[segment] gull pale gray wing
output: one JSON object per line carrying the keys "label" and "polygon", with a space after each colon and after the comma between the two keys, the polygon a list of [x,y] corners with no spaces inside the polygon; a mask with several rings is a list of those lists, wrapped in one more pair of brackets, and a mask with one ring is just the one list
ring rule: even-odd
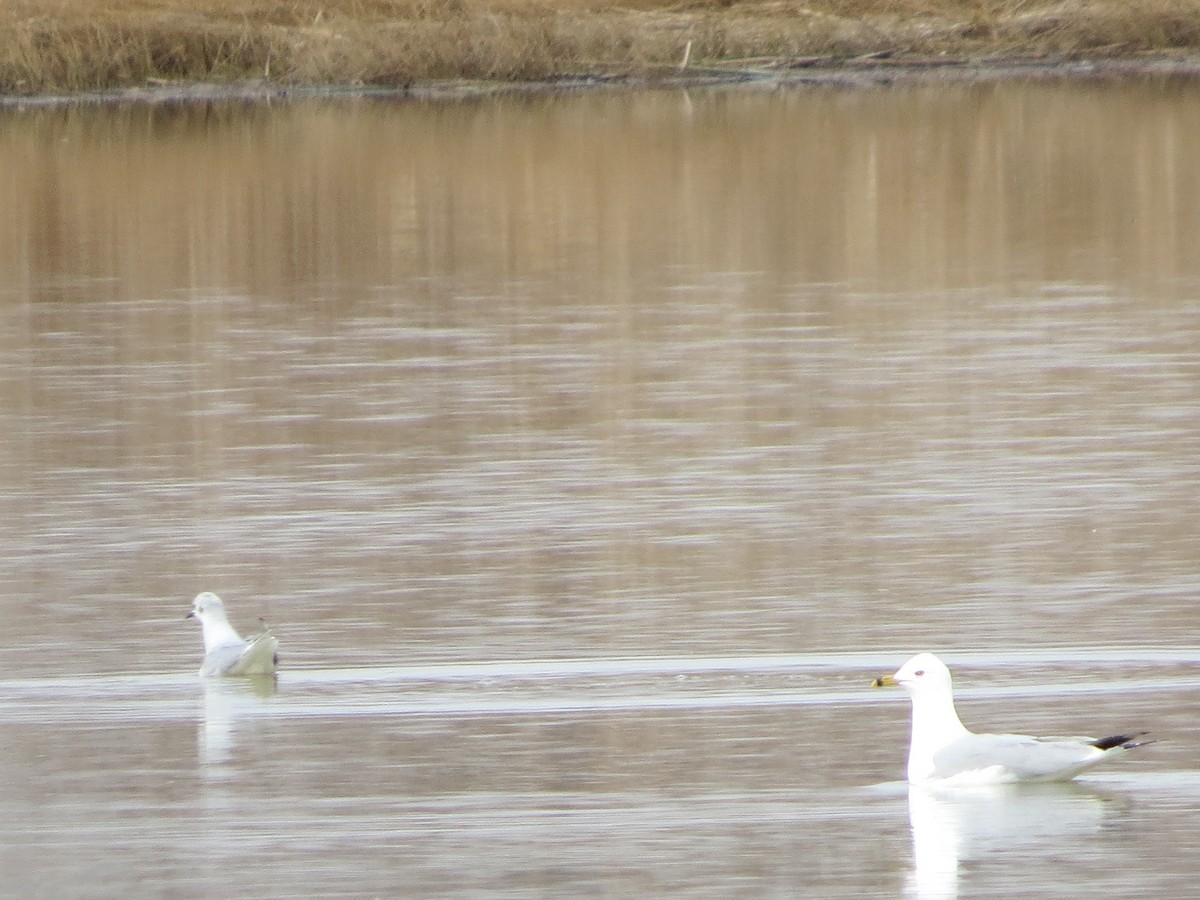
{"label": "gull pale gray wing", "polygon": [[1069,778],[1103,758],[1106,751],[1093,744],[1089,738],[1043,739],[1024,735],[1004,734],[973,734],[954,742],[934,755],[935,777],[945,778],[969,772],[998,768],[1015,780],[1055,780]]}
{"label": "gull pale gray wing", "polygon": [[243,649],[239,657],[224,673],[230,675],[272,675],[276,669],[278,640],[267,630],[253,637]]}

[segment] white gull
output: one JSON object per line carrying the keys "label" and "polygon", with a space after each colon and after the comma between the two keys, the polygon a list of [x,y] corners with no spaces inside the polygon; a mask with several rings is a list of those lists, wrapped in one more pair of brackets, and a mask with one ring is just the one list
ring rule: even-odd
{"label": "white gull", "polygon": [[1139,740],[1146,732],[1123,734],[1097,739],[1085,737],[1036,737],[1014,734],[975,734],[962,724],[955,709],[950,671],[934,654],[922,653],[909,660],[897,672],[873,680],[874,687],[900,686],[909,694],[912,704],[911,738],[907,768],[908,781],[913,784],[991,784],[1066,781],[1104,760],[1153,741]]}
{"label": "white gull", "polygon": [[238,676],[271,675],[276,672],[278,640],[266,628],[248,641],[243,639],[229,623],[223,603],[217,595],[211,592],[203,592],[195,598],[192,611],[187,614],[187,618],[195,618],[201,623],[205,652],[204,660],[199,672],[200,676]]}

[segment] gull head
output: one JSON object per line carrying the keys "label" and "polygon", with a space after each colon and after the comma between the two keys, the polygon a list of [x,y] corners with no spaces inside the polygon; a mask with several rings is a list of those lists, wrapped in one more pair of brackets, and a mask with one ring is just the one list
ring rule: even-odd
{"label": "gull head", "polygon": [[911,695],[933,691],[949,691],[951,687],[951,673],[944,663],[931,653],[921,653],[911,658],[893,674],[882,676],[871,681],[873,687],[899,686]]}
{"label": "gull head", "polygon": [[203,592],[195,597],[192,610],[186,614],[185,618],[196,618],[203,624],[209,621],[217,621],[228,622],[223,603],[217,594],[210,592]]}

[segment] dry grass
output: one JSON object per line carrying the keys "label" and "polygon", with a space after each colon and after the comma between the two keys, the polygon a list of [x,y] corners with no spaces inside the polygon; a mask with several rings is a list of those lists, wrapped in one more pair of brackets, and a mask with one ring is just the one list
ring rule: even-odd
{"label": "dry grass", "polygon": [[517,80],[601,72],[646,72],[679,64],[689,43],[691,65],[760,65],[820,57],[832,61],[873,54],[915,58],[1048,55],[1115,55],[1183,48],[1200,50],[1200,13],[1195,0],[803,0],[401,0],[10,0],[0,5],[0,90],[11,92],[74,91],[168,81],[238,81],[258,78],[280,83],[398,85],[425,79],[450,78]]}

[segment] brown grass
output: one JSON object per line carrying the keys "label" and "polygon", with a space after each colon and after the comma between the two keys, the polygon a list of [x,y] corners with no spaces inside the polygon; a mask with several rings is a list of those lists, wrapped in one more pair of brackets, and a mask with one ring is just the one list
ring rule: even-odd
{"label": "brown grass", "polygon": [[846,0],[514,0],[8,0],[0,5],[0,90],[11,93],[87,90],[168,81],[241,81],[255,78],[283,84],[405,84],[416,80],[450,78],[515,80],[598,73],[644,73],[679,65],[690,42],[690,65],[755,67],[822,60],[830,63],[877,54],[895,58],[962,58],[1060,55],[1093,56],[1200,48],[1200,17],[1195,0]]}

